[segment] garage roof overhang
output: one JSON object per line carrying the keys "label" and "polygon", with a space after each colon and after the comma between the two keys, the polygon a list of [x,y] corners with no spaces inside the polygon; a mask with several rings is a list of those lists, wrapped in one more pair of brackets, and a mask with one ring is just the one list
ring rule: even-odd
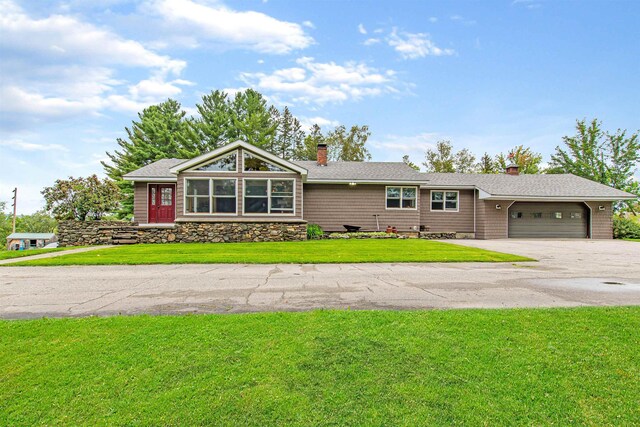
{"label": "garage roof overhang", "polygon": [[479,188],[479,199],[484,200],[508,200],[519,201],[542,202],[572,202],[595,201],[610,201],[612,202],[618,200],[631,200],[635,197],[605,197],[583,196],[527,196],[508,194],[491,194]]}

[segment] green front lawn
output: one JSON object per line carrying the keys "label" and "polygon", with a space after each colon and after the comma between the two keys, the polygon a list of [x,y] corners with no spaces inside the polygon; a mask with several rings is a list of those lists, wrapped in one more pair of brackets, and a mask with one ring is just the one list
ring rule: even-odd
{"label": "green front lawn", "polygon": [[260,264],[283,263],[351,263],[378,262],[469,262],[532,261],[529,258],[440,242],[415,239],[382,239],[354,240],[330,240],[299,242],[231,243],[152,244],[124,246],[62,256],[54,258],[20,262],[11,265],[45,266],[74,265],[147,264],[225,263],[245,263]]}
{"label": "green front lawn", "polygon": [[419,312],[317,311],[313,312],[169,317],[122,317],[0,322],[0,425],[476,425],[635,425],[640,419],[640,308],[609,308],[423,311]]}
{"label": "green front lawn", "polygon": [[37,249],[18,251],[0,251],[0,260],[17,258],[24,257],[46,253],[55,252],[72,249],[77,249],[74,247],[66,247],[62,248]]}

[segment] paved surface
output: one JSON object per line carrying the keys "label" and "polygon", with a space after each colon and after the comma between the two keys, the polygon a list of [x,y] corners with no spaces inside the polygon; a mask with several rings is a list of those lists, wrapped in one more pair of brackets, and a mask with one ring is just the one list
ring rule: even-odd
{"label": "paved surface", "polygon": [[0,318],[30,318],[44,316],[78,316],[145,313],[158,314],[204,312],[239,312],[312,309],[316,308],[401,309],[490,307],[541,307],[599,305],[640,305],[640,243],[619,241],[523,241],[502,240],[498,241],[464,241],[460,244],[524,255],[539,259],[536,263],[380,264],[306,265],[187,265],[153,266],[51,267],[0,267]]}
{"label": "paved surface", "polygon": [[71,249],[63,251],[51,252],[29,256],[0,260],[0,265],[9,264],[23,261],[40,259],[47,258],[52,258],[69,254],[86,252],[95,250],[100,249],[110,248],[115,246],[107,245],[101,246],[95,246],[75,249]]}

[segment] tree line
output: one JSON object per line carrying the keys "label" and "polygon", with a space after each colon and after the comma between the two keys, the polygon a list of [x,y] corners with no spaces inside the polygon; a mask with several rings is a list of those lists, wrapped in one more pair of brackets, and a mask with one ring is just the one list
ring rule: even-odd
{"label": "tree line", "polygon": [[106,175],[117,184],[123,196],[118,215],[123,218],[131,215],[133,211],[133,184],[121,178],[125,174],[164,158],[192,158],[237,140],[242,140],[288,160],[316,160],[318,143],[327,144],[329,161],[361,161],[370,160],[371,156],[365,144],[371,134],[367,125],[337,126],[325,132],[317,123],[307,130],[303,129],[300,120],[293,115],[287,106],[280,110],[271,104],[257,91],[248,88],[231,97],[223,91],[217,90],[203,96],[201,102],[196,104],[197,117],[188,116],[179,102],[169,99],[162,103],[145,108],[125,131],[128,137],[117,139],[118,149],[111,153],[107,152],[110,162],[102,162]]}

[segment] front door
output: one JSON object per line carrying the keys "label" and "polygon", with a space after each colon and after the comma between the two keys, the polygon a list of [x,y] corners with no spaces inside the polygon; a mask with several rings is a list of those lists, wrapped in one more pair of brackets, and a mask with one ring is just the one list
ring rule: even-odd
{"label": "front door", "polygon": [[149,193],[148,198],[149,203],[148,208],[148,223],[173,223],[175,219],[175,184],[149,184],[148,189]]}

